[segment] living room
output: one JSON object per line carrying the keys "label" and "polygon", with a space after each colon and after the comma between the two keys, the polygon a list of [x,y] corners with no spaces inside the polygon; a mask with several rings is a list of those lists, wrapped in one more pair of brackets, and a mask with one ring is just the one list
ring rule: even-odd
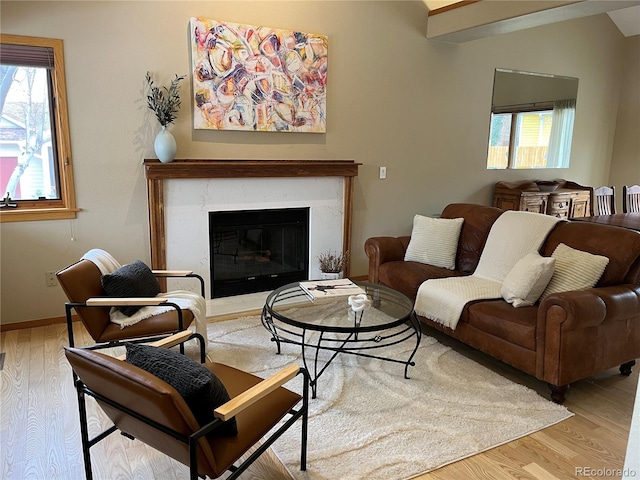
{"label": "living room", "polygon": [[[190,70],[187,28],[192,15],[327,34],[330,54],[326,135],[192,130],[188,84],[183,82],[183,106],[172,130],[178,145],[178,158],[229,159],[346,159],[361,163],[355,187],[351,252],[351,275],[367,275],[364,241],[374,235],[409,233],[414,213],[433,215],[452,202],[491,204],[493,185],[499,181],[562,177],[584,185],[620,185],[637,175],[637,105],[638,36],[625,38],[605,13],[458,44],[426,40],[427,10],[422,2],[318,2],[215,3],[3,2],[2,32],[64,39],[72,153],[78,214],[75,220],[2,223],[2,325],[61,316],[64,296],[59,288],[46,287],[44,272],[55,271],[75,261],[90,248],[103,247],[117,258],[150,260],[148,217],[143,159],[154,158],[153,139],[159,126],[144,103],[144,75],[149,70],[162,84]],[[496,67],[570,76],[580,79],[570,167],[562,170],[486,170],[486,158],[492,86]],[[387,179],[379,180],[379,166],[387,166]]]}
{"label": "living room", "polygon": [[[79,211],[75,219],[1,223],[2,302],[0,320],[4,329],[63,317],[65,297],[59,287],[47,287],[44,274],[73,263],[91,248],[101,247],[123,261],[150,260],[149,227],[144,159],[154,158],[153,139],[159,127],[145,104],[145,72],[150,71],[163,84],[190,71],[189,18],[194,16],[320,33],[329,37],[329,57],[326,134],[300,134],[193,130],[188,81],[183,83],[183,106],[171,130],[179,144],[177,158],[222,159],[354,160],[360,164],[354,191],[351,251],[351,275],[363,277],[368,274],[364,243],[371,236],[409,234],[414,214],[435,215],[451,202],[491,204],[493,185],[499,181],[566,178],[583,185],[621,185],[638,176],[638,83],[640,36],[625,37],[606,13],[541,26],[457,44],[426,40],[428,10],[423,2],[42,2],[2,1],[2,33],[63,39],[76,198]],[[569,76],[580,79],[570,166],[560,170],[486,170],[486,159],[493,80],[496,67]],[[379,179],[379,167],[387,167],[387,179]]]}

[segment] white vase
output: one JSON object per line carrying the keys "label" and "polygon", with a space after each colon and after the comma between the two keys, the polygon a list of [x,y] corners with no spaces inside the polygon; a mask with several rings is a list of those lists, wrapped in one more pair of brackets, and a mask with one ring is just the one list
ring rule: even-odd
{"label": "white vase", "polygon": [[177,151],[177,147],[175,139],[171,133],[167,130],[166,126],[162,126],[161,131],[157,135],[154,142],[154,150],[159,160],[164,163],[168,163],[174,160]]}
{"label": "white vase", "polygon": [[343,278],[343,273],[341,272],[337,273],[331,272],[321,272],[321,279],[324,280],[334,280]]}

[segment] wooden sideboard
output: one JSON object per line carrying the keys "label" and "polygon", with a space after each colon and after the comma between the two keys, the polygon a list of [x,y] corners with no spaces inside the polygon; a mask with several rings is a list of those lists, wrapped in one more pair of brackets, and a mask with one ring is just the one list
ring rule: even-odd
{"label": "wooden sideboard", "polygon": [[536,183],[526,180],[517,182],[497,182],[494,188],[493,206],[505,210],[516,210],[547,214],[562,218],[570,218],[590,216],[590,208],[592,189],[570,181],[562,180],[556,191],[550,192],[540,191]]}

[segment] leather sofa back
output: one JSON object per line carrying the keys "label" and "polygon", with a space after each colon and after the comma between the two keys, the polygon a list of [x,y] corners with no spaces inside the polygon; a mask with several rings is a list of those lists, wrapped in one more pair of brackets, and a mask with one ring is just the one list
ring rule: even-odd
{"label": "leather sofa back", "polygon": [[[540,250],[541,255],[550,256],[560,242],[573,248],[609,258],[609,263],[597,286],[602,287],[627,283],[640,284],[640,234],[632,230],[600,224],[574,221],[561,221],[553,228]],[[472,274],[476,268],[490,230],[493,224],[504,211],[497,208],[481,205],[460,203],[447,205],[441,214],[441,218],[464,218],[457,252],[456,269],[463,274]]]}
{"label": "leather sofa back", "polygon": [[463,204],[450,204],[444,209],[441,215],[442,218],[463,218],[465,219],[461,230],[456,260],[456,270],[464,274],[472,274],[475,270],[477,266],[489,232],[493,224],[504,211],[500,209],[492,207],[474,204]]}
{"label": "leather sofa back", "polygon": [[560,242],[573,248],[609,258],[609,262],[602,276],[596,286],[603,287],[627,283],[640,284],[640,233],[629,229],[593,223],[574,221],[566,221],[558,224],[549,234],[540,251],[542,256],[550,256]]}

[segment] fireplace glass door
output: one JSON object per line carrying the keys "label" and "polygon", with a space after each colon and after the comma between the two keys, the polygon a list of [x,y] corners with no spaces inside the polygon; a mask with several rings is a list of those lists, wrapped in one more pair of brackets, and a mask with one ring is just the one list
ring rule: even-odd
{"label": "fireplace glass door", "polygon": [[307,279],[309,268],[309,208],[209,212],[211,286],[211,298],[217,298],[271,290],[288,283]]}

